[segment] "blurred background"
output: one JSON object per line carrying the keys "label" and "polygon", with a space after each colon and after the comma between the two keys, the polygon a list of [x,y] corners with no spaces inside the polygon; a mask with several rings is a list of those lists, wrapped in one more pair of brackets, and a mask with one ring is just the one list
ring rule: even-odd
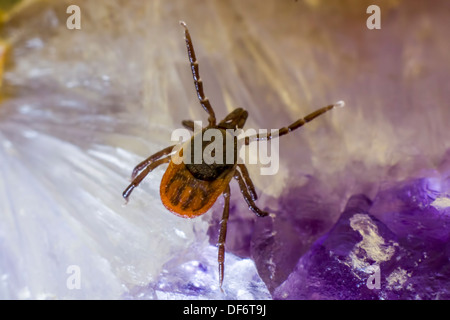
{"label": "blurred background", "polygon": [[[448,31],[450,27],[450,2],[442,0],[428,1],[305,0],[185,1],[78,1],[1,0],[0,5],[0,60],[1,66],[0,129],[0,299],[112,299],[137,298],[270,299],[275,289],[287,278],[310,245],[333,227],[351,194],[363,193],[372,199],[385,184],[416,177],[442,178],[449,166],[450,70]],[[188,62],[180,19],[187,23],[193,40],[206,93],[219,119],[238,106],[249,111],[246,128],[280,128],[321,107],[343,99],[347,107],[330,111],[299,130],[280,139],[280,171],[274,176],[260,176],[259,165],[248,165],[258,193],[258,205],[274,212],[274,216],[257,219],[248,209],[233,181],[223,294],[218,290],[216,242],[223,201],[220,197],[213,209],[200,218],[186,221],[165,210],[159,198],[159,185],[165,166],[157,169],[135,190],[126,206],[121,195],[136,164],[170,144],[171,133],[186,119],[208,120],[197,99]],[[368,30],[366,8],[374,3],[381,8],[381,29]],[[78,5],[81,15],[81,29],[68,29],[68,5]],[[69,282],[79,278],[80,288],[72,288]],[[69,266],[78,266],[79,273],[71,273]]]}

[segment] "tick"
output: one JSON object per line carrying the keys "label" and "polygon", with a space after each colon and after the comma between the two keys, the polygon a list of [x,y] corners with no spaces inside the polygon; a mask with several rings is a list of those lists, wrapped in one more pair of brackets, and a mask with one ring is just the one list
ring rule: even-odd
{"label": "tick", "polygon": [[[254,185],[244,164],[237,161],[236,152],[239,140],[234,136],[234,154],[231,162],[213,163],[207,163],[203,160],[199,163],[175,163],[172,158],[175,151],[175,145],[170,146],[152,155],[137,165],[132,172],[131,183],[123,192],[123,196],[127,201],[132,192],[151,171],[163,164],[168,164],[160,185],[160,196],[163,204],[171,212],[183,218],[195,218],[207,212],[213,205],[221,194],[225,198],[218,242],[218,261],[219,285],[222,289],[224,276],[225,244],[229,214],[230,194],[230,183],[233,178],[237,181],[241,192],[250,210],[259,217],[267,216],[268,212],[261,210],[255,203],[257,196]],[[227,134],[227,129],[242,129],[248,116],[248,111],[238,107],[217,124],[215,113],[208,99],[204,94],[203,83],[200,77],[198,64],[190,34],[186,25],[183,21],[179,22],[184,28],[185,41],[196,92],[201,106],[208,115],[208,125],[202,129],[202,133],[209,129],[215,129],[220,131],[224,138]],[[341,107],[345,104],[341,101],[334,104],[321,108],[298,120],[286,127],[279,129],[277,136],[285,135],[297,129],[315,118],[336,107]],[[275,137],[271,133],[264,135],[257,135],[244,137],[242,142],[247,145],[252,141],[269,140]],[[181,124],[186,128],[194,132],[194,122],[190,120],[185,120]],[[193,144],[194,136],[187,143]],[[202,147],[203,151],[208,144],[203,143]],[[195,149],[191,148],[193,154]],[[191,159],[195,156],[191,154]]]}

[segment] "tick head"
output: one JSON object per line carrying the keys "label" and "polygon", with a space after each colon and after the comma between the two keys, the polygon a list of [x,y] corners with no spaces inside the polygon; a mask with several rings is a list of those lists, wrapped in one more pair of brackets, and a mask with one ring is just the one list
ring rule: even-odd
{"label": "tick head", "polygon": [[243,128],[247,119],[248,115],[247,111],[241,108],[237,108],[227,115],[218,125],[219,128],[228,129],[232,129]]}

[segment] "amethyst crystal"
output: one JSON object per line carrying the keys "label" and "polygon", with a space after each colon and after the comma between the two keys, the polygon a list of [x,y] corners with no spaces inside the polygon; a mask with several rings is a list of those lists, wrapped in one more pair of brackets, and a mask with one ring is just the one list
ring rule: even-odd
{"label": "amethyst crystal", "polygon": [[[258,199],[258,204],[270,202],[276,202],[268,204],[274,208],[261,207],[273,214],[267,217],[258,218],[245,206],[244,201],[239,193],[238,188],[232,188],[232,203],[230,209],[226,247],[227,253],[231,253],[244,258],[252,258],[257,266],[259,275],[271,292],[286,279],[294,268],[298,260],[310,247],[313,242],[322,234],[330,229],[334,223],[332,217],[339,215],[338,209],[334,205],[336,199],[325,199],[319,192],[325,189],[324,184],[313,177],[309,177],[303,186],[292,187],[278,199],[271,199],[264,202],[265,199]],[[208,232],[211,244],[215,244],[218,238],[219,224],[223,208],[219,205],[215,209],[212,222]]]}
{"label": "amethyst crystal", "polygon": [[279,299],[450,299],[450,248],[448,241],[450,232],[449,199],[441,187],[445,185],[445,180],[431,179],[408,179],[382,190],[377,195],[373,202],[364,195],[355,195],[350,198],[344,211],[332,229],[312,245],[309,251],[299,259],[294,271],[288,277],[274,292],[274,298]]}

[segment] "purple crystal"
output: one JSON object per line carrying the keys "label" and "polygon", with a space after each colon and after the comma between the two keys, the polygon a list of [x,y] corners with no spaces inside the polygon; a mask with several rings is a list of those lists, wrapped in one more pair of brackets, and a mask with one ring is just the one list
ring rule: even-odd
{"label": "purple crystal", "polygon": [[325,199],[319,192],[324,186],[317,180],[311,177],[304,186],[292,188],[287,194],[282,196],[278,201],[279,208],[274,213],[274,217],[260,219],[256,220],[254,233],[252,239],[252,257],[257,265],[259,274],[266,284],[271,292],[292,272],[299,258],[307,252],[313,242],[322,234],[332,227],[333,216],[338,212],[332,201]]}
{"label": "purple crystal", "polygon": [[[335,199],[327,199],[319,193],[325,186],[314,177],[309,177],[306,185],[291,188],[287,193],[282,195],[279,199],[258,199],[258,205],[275,215],[262,218],[257,217],[242,204],[238,189],[232,189],[232,203],[230,209],[226,247],[227,252],[246,258],[251,257],[255,262],[260,276],[271,292],[286,279],[294,268],[298,260],[310,247],[313,242],[321,235],[330,229],[334,220],[333,217],[338,216],[338,208],[334,205]],[[222,212],[221,206],[217,206],[214,212],[209,233],[211,243],[216,243],[218,238],[219,223]],[[278,209],[267,208],[260,203],[268,203],[272,201],[276,203],[270,204]]]}
{"label": "purple crystal", "polygon": [[382,190],[378,193],[373,202],[364,195],[355,195],[350,198],[344,211],[332,229],[313,244],[308,252],[301,256],[294,270],[282,284],[276,288],[273,295],[275,299],[450,299],[450,248],[448,244],[450,221],[447,193],[443,192],[442,188],[446,180],[431,179],[412,179],[397,183]]}

